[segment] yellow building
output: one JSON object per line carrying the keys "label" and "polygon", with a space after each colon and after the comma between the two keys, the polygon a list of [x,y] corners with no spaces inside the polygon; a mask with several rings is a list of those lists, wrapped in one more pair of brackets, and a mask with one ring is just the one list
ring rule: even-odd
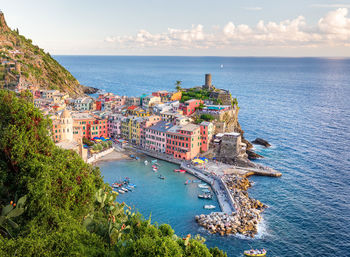
{"label": "yellow building", "polygon": [[135,118],[134,118],[131,123],[131,141],[133,144],[140,145],[141,135],[141,125],[144,119],[145,118],[139,117]]}

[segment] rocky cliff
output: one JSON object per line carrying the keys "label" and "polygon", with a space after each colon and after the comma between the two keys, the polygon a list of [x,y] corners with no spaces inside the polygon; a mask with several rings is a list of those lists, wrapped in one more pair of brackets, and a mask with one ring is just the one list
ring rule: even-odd
{"label": "rocky cliff", "polygon": [[8,26],[5,20],[4,14],[0,10],[0,61],[3,63],[15,63],[16,67],[15,69],[6,69],[3,67],[0,75],[1,85],[6,85],[8,79],[14,82],[14,78],[17,78],[17,83],[19,82],[25,85],[36,85],[43,89],[56,89],[68,93],[72,96],[77,96],[82,95],[85,93],[90,93],[96,91],[92,88],[86,87],[80,84],[69,72],[47,53],[42,49],[37,46],[32,44],[32,41],[19,34],[18,30],[11,30]]}

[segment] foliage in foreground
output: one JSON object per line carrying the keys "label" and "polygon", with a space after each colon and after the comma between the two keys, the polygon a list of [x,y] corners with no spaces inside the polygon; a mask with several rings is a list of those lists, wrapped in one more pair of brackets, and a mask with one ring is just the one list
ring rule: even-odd
{"label": "foliage in foreground", "polygon": [[[189,236],[182,238],[176,236],[170,226],[165,224],[159,226],[153,225],[138,214],[133,213],[125,204],[115,202],[116,194],[111,191],[110,187],[103,183],[99,169],[86,164],[76,153],[57,148],[50,139],[49,132],[50,121],[46,118],[25,98],[18,98],[11,92],[0,90],[0,213],[15,210],[16,203],[22,211],[16,211],[16,215],[10,215],[11,221],[2,223],[2,230],[0,230],[0,256],[227,256],[223,252],[216,248],[209,250],[203,243],[203,239],[198,237],[193,238]],[[12,222],[18,225],[11,226]]]}

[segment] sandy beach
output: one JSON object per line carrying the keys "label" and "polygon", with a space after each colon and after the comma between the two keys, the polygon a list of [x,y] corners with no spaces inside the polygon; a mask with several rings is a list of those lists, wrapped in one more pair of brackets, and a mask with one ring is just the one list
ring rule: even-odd
{"label": "sandy beach", "polygon": [[114,151],[99,159],[97,162],[113,161],[120,160],[129,160],[131,159],[128,154],[128,152],[124,152],[115,151],[114,149]]}

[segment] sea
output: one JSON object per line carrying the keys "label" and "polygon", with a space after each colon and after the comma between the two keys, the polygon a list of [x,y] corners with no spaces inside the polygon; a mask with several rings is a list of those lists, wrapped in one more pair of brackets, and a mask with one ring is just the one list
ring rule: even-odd
{"label": "sea", "polygon": [[252,248],[265,248],[268,252],[267,256],[350,256],[350,59],[334,58],[278,58],[226,57],[94,56],[55,56],[57,60],[75,76],[81,84],[94,87],[121,95],[135,96],[160,90],[174,90],[176,81],[181,79],[183,88],[204,85],[204,74],[211,73],[214,86],[230,90],[233,97],[237,97],[240,109],[239,114],[239,121],[248,140],[253,140],[258,137],[265,139],[273,146],[269,148],[255,146],[255,151],[265,157],[258,162],[283,172],[283,176],[279,178],[253,176],[249,179],[255,183],[249,190],[250,196],[261,201],[269,206],[264,213],[257,237],[253,239],[236,236],[221,236],[209,234],[195,223],[194,216],[209,211],[202,209],[205,202],[218,206],[216,199],[207,202],[196,198],[200,190],[197,183],[183,184],[187,180],[197,180],[190,175],[174,173],[175,165],[160,161],[159,173],[165,176],[165,180],[159,179],[149,166],[144,165],[143,161],[120,161],[101,163],[100,168],[105,180],[110,183],[128,176],[136,186],[135,190],[119,196],[118,201],[124,201],[154,223],[169,223],[179,236],[194,235],[198,234],[206,238],[206,244],[210,247],[218,247],[226,251],[229,256],[243,256],[243,251]]}

